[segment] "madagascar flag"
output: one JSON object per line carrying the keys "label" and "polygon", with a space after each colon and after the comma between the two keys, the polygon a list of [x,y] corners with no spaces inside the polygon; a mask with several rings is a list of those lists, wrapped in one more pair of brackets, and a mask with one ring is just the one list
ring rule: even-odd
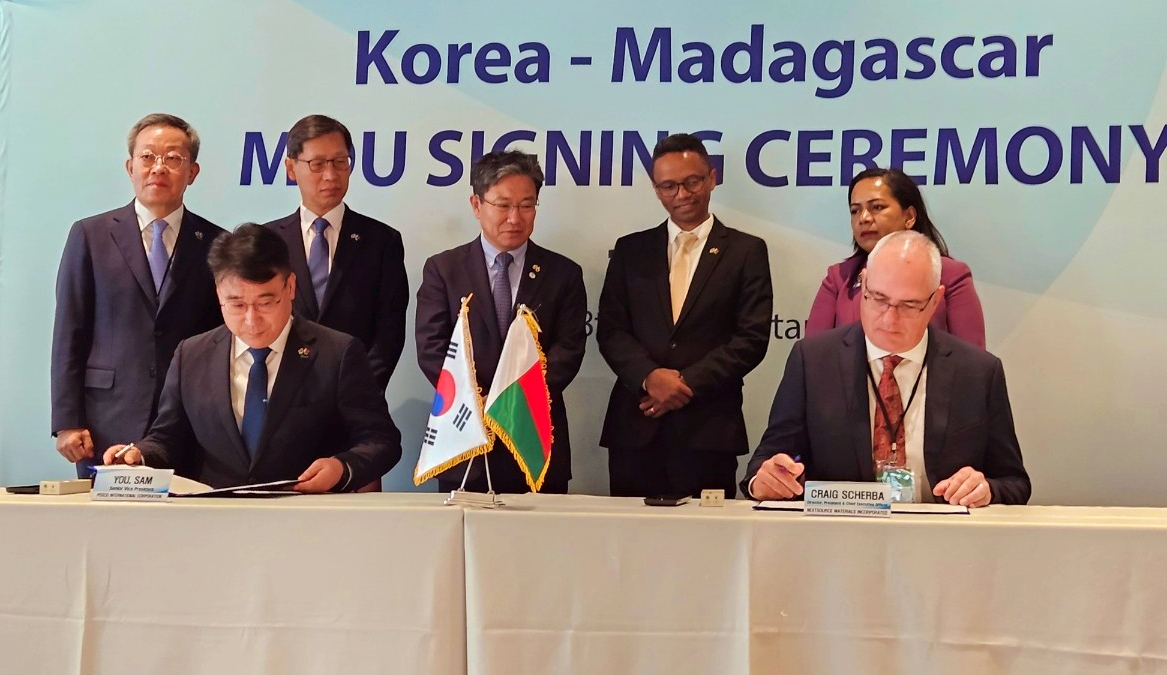
{"label": "madagascar flag", "polygon": [[521,305],[508,331],[499,362],[485,407],[485,423],[510,450],[524,474],[529,487],[536,492],[541,488],[550,460],[553,432],[550,411],[550,396],[546,381],[546,363],[538,341],[539,328],[530,310]]}

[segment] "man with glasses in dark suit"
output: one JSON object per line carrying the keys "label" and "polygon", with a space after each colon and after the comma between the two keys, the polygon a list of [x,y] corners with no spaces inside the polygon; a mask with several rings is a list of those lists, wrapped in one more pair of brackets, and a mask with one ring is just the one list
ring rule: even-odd
{"label": "man with glasses in dark suit", "polygon": [[[484,395],[490,390],[507,332],[519,303],[531,308],[541,329],[539,338],[546,360],[546,379],[550,395],[553,430],[552,453],[541,492],[566,494],[571,476],[570,438],[563,392],[578,373],[584,354],[586,338],[586,294],[580,265],[531,241],[544,176],[536,157],[516,150],[484,154],[471,169],[472,194],[469,201],[482,233],[470,242],[430,257],[424,265],[422,283],[417,292],[416,338],[418,363],[431,384],[437,385],[463,298],[473,293],[468,316],[478,385]],[[528,492],[524,474],[501,440],[496,440],[494,450],[488,455],[493,488],[500,493]],[[461,463],[438,476],[439,490],[445,492],[458,488],[467,468]],[[482,461],[475,461],[465,487],[472,491],[487,492],[487,482]]]}
{"label": "man with glasses in dark suit", "polygon": [[620,238],[612,251],[599,304],[597,339],[601,353],[616,375],[599,444],[609,449],[610,490],[613,496],[699,495],[703,488],[724,489],[728,498],[736,493],[737,456],[749,452],[742,408],[743,378],[761,362],[769,345],[773,290],[765,241],[725,225],[708,208],[718,177],[701,140],[689,134],[677,134],[661,140],[653,151],[652,175],[655,192],[670,218],[656,227]]}
{"label": "man with glasses in dark suit", "polygon": [[158,399],[174,350],[181,340],[223,323],[206,259],[209,246],[224,231],[185,208],[184,193],[199,175],[198,155],[200,146],[198,134],[185,120],[169,114],[150,114],[138,121],[129,132],[125,169],[134,188],[135,200],[123,207],[76,222],[68,234],[58,272],[51,358],[52,428],[58,453],[77,466],[78,477],[89,477],[94,460],[94,449],[143,435],[156,415]]}
{"label": "man with glasses in dark suit", "polygon": [[121,443],[105,450],[104,461],[172,468],[180,475],[217,487],[296,479],[295,489],[302,492],[351,491],[380,478],[401,458],[400,435],[391,418],[362,345],[352,337],[291,314],[298,288],[287,248],[278,235],[263,226],[247,224],[215,241],[208,258],[226,325],[184,341],[177,350],[160,400],[158,417],[148,434],[120,457]]}
{"label": "man with glasses in dark suit", "polygon": [[366,346],[377,384],[383,393],[399,360],[405,341],[405,325],[409,294],[401,233],[384,223],[354,211],[345,202],[351,174],[352,137],[348,129],[339,121],[323,115],[310,115],[296,122],[288,133],[285,167],[289,178],[296,182],[302,199],[299,208],[289,216],[266,224],[280,235],[288,246],[298,286],[294,308],[296,315],[356,337]]}

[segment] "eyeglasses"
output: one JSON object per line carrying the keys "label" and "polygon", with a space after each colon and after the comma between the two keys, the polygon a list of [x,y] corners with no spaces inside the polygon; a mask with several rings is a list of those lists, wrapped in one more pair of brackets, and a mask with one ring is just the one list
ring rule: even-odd
{"label": "eyeglasses", "polygon": [[507,202],[499,203],[491,202],[483,197],[479,197],[480,201],[508,214],[513,210],[517,211],[521,215],[528,216],[534,214],[538,205],[538,201],[532,202],[524,202],[517,204],[505,203]]}
{"label": "eyeglasses", "polygon": [[224,315],[239,317],[244,316],[249,308],[253,308],[258,314],[266,314],[272,312],[286,297],[287,281],[281,291],[279,297],[269,297],[250,303],[239,300],[230,300],[224,303],[220,303]]}
{"label": "eyeglasses", "polygon": [[168,153],[165,155],[158,155],[150,151],[142,151],[135,158],[140,165],[147,169],[151,169],[155,167],[160,163],[168,169],[172,171],[176,171],[182,168],[187,159],[186,157],[176,153]]}
{"label": "eyeglasses", "polygon": [[701,188],[709,177],[709,173],[703,176],[690,176],[681,182],[667,181],[659,183],[653,185],[656,191],[663,196],[670,197],[675,196],[682,185],[688,193],[694,193]]}
{"label": "eyeglasses", "polygon": [[348,156],[330,159],[320,158],[316,158],[309,160],[305,160],[297,158],[293,161],[307,163],[309,170],[313,173],[322,173],[327,165],[331,165],[334,171],[338,172],[347,172],[351,170],[350,159]]}
{"label": "eyeglasses", "polygon": [[916,316],[922,313],[927,308],[935,294],[935,289],[925,300],[915,300],[896,303],[890,301],[886,296],[874,294],[868,290],[864,284],[863,298],[871,303],[874,309],[881,314],[893,309],[903,316]]}

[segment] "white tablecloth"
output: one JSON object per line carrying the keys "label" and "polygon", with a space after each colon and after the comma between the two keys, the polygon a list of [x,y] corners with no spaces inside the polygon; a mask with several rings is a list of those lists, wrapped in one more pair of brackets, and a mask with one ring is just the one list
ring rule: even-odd
{"label": "white tablecloth", "polygon": [[0,673],[99,674],[153,673],[184,674],[465,673],[463,514],[459,508],[442,507],[439,495],[349,495],[303,496],[273,500],[189,500],[155,504],[90,503],[87,496],[2,496],[0,504]]}
{"label": "white tablecloth", "polygon": [[1167,510],[1039,507],[992,507],[966,515],[897,515],[886,521],[809,517],[794,513],[754,512],[749,502],[733,502],[722,508],[646,507],[636,500],[579,497],[509,496],[513,510],[466,512],[467,637],[468,669],[472,675],[566,674],[877,673],[977,674],[1167,673]]}
{"label": "white tablecloth", "polygon": [[192,501],[164,504],[92,504],[86,495],[63,497],[0,496],[0,673],[308,674],[327,673],[615,674],[830,673],[1056,674],[1167,673],[1167,510],[995,506],[966,516],[901,516],[879,521],[754,512],[745,501],[718,508],[650,508],[632,500],[572,496],[507,496],[509,510],[479,511],[440,506],[441,495],[383,495],[300,497],[269,501]]}

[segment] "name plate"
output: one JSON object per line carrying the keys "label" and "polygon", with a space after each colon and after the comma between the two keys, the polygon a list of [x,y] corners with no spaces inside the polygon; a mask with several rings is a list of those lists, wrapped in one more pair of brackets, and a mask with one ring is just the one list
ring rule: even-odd
{"label": "name plate", "polygon": [[806,483],[804,495],[804,513],[810,515],[876,517],[885,518],[891,516],[891,487],[888,483],[842,482],[831,482],[811,481]]}
{"label": "name plate", "polygon": [[90,499],[97,501],[166,501],[169,497],[169,487],[174,474],[174,470],[117,465],[97,467]]}

